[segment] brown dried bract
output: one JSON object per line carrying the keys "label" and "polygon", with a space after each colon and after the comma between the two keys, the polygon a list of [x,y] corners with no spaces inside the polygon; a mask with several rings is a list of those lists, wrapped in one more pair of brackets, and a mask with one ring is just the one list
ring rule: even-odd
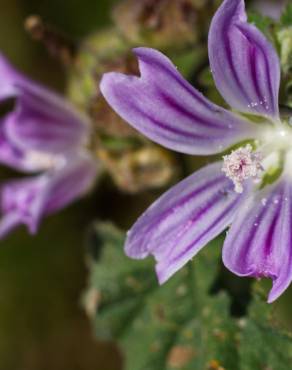
{"label": "brown dried bract", "polygon": [[167,362],[168,366],[169,366],[175,369],[180,369],[184,366],[185,366],[196,356],[196,352],[194,348],[190,346],[177,345],[177,346],[172,347],[168,355]]}

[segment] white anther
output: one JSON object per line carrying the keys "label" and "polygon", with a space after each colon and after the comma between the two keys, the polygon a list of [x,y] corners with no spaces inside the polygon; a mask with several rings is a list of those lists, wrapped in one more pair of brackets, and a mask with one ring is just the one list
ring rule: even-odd
{"label": "white anther", "polygon": [[252,177],[254,180],[258,180],[261,173],[262,173],[263,169],[261,162],[263,158],[262,154],[259,152],[253,152],[252,146],[248,143],[245,147],[241,147],[231,152],[231,154],[223,157],[224,163],[222,169],[226,176],[232,180],[234,184],[234,188],[235,192],[239,193],[243,193],[243,185],[244,181]]}

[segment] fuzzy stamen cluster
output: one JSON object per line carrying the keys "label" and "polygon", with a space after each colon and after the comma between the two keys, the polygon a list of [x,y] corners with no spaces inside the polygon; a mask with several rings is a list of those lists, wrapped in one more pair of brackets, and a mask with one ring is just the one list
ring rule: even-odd
{"label": "fuzzy stamen cluster", "polygon": [[234,188],[235,192],[239,193],[243,193],[243,185],[244,181],[250,178],[257,180],[262,172],[263,168],[261,162],[263,158],[262,154],[259,152],[253,152],[253,148],[249,143],[245,147],[241,147],[233,151],[232,151],[230,155],[223,156],[224,163],[222,169],[226,176],[232,180],[234,184]]}

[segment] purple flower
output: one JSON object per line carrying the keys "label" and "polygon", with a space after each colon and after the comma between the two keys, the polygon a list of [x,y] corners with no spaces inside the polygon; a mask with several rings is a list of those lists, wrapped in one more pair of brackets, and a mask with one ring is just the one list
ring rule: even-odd
{"label": "purple flower", "polygon": [[30,177],[5,183],[0,187],[0,196],[2,217],[0,221],[0,239],[19,224],[25,224],[31,233],[35,233],[43,216],[55,212],[64,207],[87,191],[93,183],[96,175],[96,165],[86,148],[89,137],[89,125],[85,118],[75,111],[73,107],[60,96],[30,80],[14,69],[2,55],[0,55],[0,104],[11,98],[15,101],[13,110],[0,119],[0,162],[20,171],[34,175]]}
{"label": "purple flower", "polygon": [[116,112],[138,130],[157,143],[182,153],[206,155],[219,153],[238,143],[237,147],[220,161],[206,166],[176,185],[155,202],[138,220],[128,234],[125,249],[128,256],[140,259],[152,254],[157,261],[156,268],[159,282],[163,283],[187,262],[195,256],[206,244],[231,225],[223,247],[223,260],[226,267],[239,276],[266,277],[273,279],[273,286],[269,295],[269,302],[274,301],[290,284],[292,277],[292,148],[292,129],[287,121],[279,118],[278,99],[280,72],[278,56],[272,46],[256,27],[247,23],[243,0],[225,0],[212,20],[208,39],[210,64],[216,86],[225,100],[234,110],[228,111],[212,103],[185,81],[167,57],[152,49],[140,48],[133,50],[138,57],[141,77],[129,76],[118,73],[105,74],[101,83],[102,93]]}

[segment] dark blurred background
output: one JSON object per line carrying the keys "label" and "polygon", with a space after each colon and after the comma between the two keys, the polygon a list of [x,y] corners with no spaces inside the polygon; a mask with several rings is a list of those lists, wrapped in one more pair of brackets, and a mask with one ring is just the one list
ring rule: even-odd
{"label": "dark blurred background", "polygon": [[[55,216],[49,218],[43,222],[40,231],[36,237],[29,236],[24,228],[16,232],[6,240],[1,242],[0,259],[0,370],[104,370],[118,367],[111,347],[95,341],[89,322],[80,305],[80,295],[86,284],[86,268],[84,260],[84,236],[87,226],[91,220],[98,216],[99,200],[90,196]],[[102,27],[109,19],[109,9],[112,2],[108,0],[72,0],[68,1],[50,0],[0,0],[0,48],[16,66],[32,77],[49,86],[62,91],[65,83],[65,74],[60,64],[49,57],[43,47],[32,40],[24,30],[24,20],[28,15],[39,14],[47,21],[55,25],[72,37],[79,39],[93,30]],[[1,167],[1,178],[13,175]]]}
{"label": "dark blurred background", "polygon": [[[23,228],[1,243],[0,258],[0,370],[105,370],[118,368],[118,358],[112,346],[96,342],[88,320],[80,304],[80,294],[86,285],[87,279],[84,257],[84,240],[88,225],[95,217],[109,218],[110,200],[113,206],[118,204],[120,210],[127,209],[135,203],[131,197],[118,196],[114,191],[105,193],[101,192],[97,195],[91,195],[60,213],[45,220],[37,236],[30,237]],[[32,77],[51,87],[63,91],[65,84],[65,73],[58,62],[50,58],[42,46],[32,40],[24,30],[23,24],[26,17],[32,14],[41,15],[43,19],[59,28],[72,37],[79,39],[110,22],[109,9],[115,0],[0,0],[0,48],[15,65]],[[286,293],[274,306],[278,319],[286,325],[292,325],[289,320],[291,295],[291,291]],[[1,167],[1,179],[11,174]]]}

